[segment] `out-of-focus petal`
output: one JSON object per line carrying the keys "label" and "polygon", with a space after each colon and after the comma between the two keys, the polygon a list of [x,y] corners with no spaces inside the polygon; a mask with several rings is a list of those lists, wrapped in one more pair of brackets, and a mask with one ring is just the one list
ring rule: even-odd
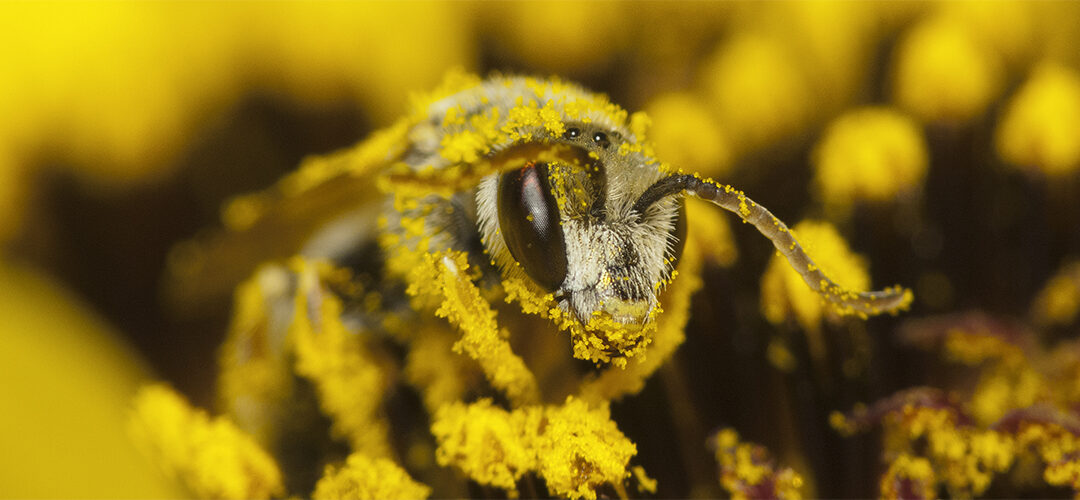
{"label": "out-of-focus petal", "polygon": [[1037,171],[1049,176],[1060,176],[1074,174],[1080,167],[1080,72],[1054,63],[1044,63],[1035,69],[1029,79],[1011,99],[996,132],[996,147],[999,155],[1012,165]]}
{"label": "out-of-focus petal", "polygon": [[185,494],[158,474],[132,444],[124,428],[131,397],[147,372],[132,350],[119,341],[114,332],[73,297],[43,275],[0,260],[0,368],[0,444],[0,498],[58,497],[77,498],[178,498]]}
{"label": "out-of-focus petal", "polygon": [[805,77],[800,71],[792,54],[779,40],[757,34],[740,34],[725,42],[703,63],[704,68],[699,76],[706,93],[707,102],[729,134],[731,147],[738,152],[753,151],[772,144],[802,130],[810,113],[810,95]]}
{"label": "out-of-focus petal", "polygon": [[920,22],[903,36],[894,55],[893,84],[895,101],[903,108],[925,122],[942,123],[962,123],[975,119],[984,113],[992,100],[998,96],[1003,86],[1003,70],[1001,58],[995,51],[979,43],[962,24],[944,18],[932,17]]}
{"label": "out-of-focus petal", "polygon": [[911,192],[920,186],[926,174],[928,163],[927,147],[919,124],[903,114],[888,108],[861,108],[847,112],[829,125],[814,151],[812,159],[815,169],[815,184],[819,191],[818,196],[834,214],[846,214],[854,203],[864,200],[875,203],[888,203],[894,201],[900,193]]}
{"label": "out-of-focus petal", "polygon": [[720,179],[725,178],[731,167],[731,154],[726,137],[717,119],[702,106],[701,98],[689,93],[673,93],[663,95],[651,102],[646,110],[653,122],[649,136],[654,144],[658,157],[678,168],[688,171],[697,171],[707,176]]}

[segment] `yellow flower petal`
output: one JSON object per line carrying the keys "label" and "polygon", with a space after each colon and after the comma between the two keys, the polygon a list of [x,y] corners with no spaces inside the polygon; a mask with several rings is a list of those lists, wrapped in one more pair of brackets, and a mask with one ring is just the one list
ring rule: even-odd
{"label": "yellow flower petal", "polygon": [[996,131],[995,144],[999,155],[1011,164],[1021,168],[1034,170],[1052,177],[1074,174],[1080,169],[1080,73],[1072,69],[1050,63],[1044,63],[1036,68],[1027,81],[1009,102],[1003,118]]}
{"label": "yellow flower petal", "polygon": [[1000,56],[992,50],[980,44],[963,25],[944,18],[930,18],[921,22],[907,32],[899,44],[894,59],[894,98],[900,106],[925,122],[961,123],[974,119],[983,114],[990,103],[1000,93],[1003,82],[1003,70]]}
{"label": "yellow flower petal", "polygon": [[268,454],[250,437],[238,429],[228,420],[210,417],[203,411],[192,407],[179,395],[163,385],[145,386],[135,398],[134,409],[130,422],[131,431],[138,444],[143,447],[168,474],[178,476],[196,495],[207,498],[249,499],[279,496],[284,493],[281,473],[273,458]]}
{"label": "yellow flower petal", "polygon": [[[826,311],[843,313],[832,308],[807,286],[800,275],[781,257],[774,254],[762,278],[761,307],[766,319],[777,325],[790,318],[795,319],[802,328],[809,332],[817,332]],[[843,287],[854,290],[867,290],[870,282],[863,256],[851,252],[846,243],[832,225],[825,222],[807,220],[799,223],[792,229],[807,252],[822,271]]]}
{"label": "yellow flower petal", "polygon": [[360,453],[353,453],[346,460],[345,464],[339,467],[327,466],[324,476],[317,483],[312,498],[317,500],[352,499],[362,500],[401,499],[406,500],[426,498],[432,493],[430,488],[413,480],[400,466],[385,458],[372,458]]}
{"label": "yellow flower petal", "polygon": [[712,178],[724,178],[729,172],[732,160],[727,139],[717,119],[703,107],[703,98],[687,93],[672,93],[662,95],[654,100],[645,109],[652,121],[650,136],[659,158],[663,158],[665,162],[687,171],[699,171]]}
{"label": "yellow flower petal", "polygon": [[928,163],[928,152],[921,128],[915,121],[896,111],[886,108],[863,108],[846,112],[828,126],[822,139],[815,147],[812,157],[815,170],[815,184],[818,189],[818,196],[832,212],[845,216],[853,204],[862,200],[879,203],[890,203],[901,193],[917,189],[926,175]]}
{"label": "yellow flower petal", "polygon": [[712,108],[728,135],[732,149],[740,153],[765,147],[802,130],[809,118],[810,97],[806,81],[787,49],[777,40],[759,35],[741,34],[726,42],[704,63],[705,67],[700,76],[707,95],[707,102]]}
{"label": "yellow flower petal", "polygon": [[125,426],[132,396],[148,375],[146,366],[116,332],[72,294],[42,274],[0,259],[0,364],[0,444],[0,498],[182,498],[190,494],[160,474],[133,445]]}
{"label": "yellow flower petal", "polygon": [[293,318],[288,334],[296,355],[296,373],[310,379],[317,389],[321,407],[333,420],[332,432],[348,439],[353,449],[373,457],[390,456],[389,422],[382,417],[380,408],[387,383],[380,367],[364,343],[362,332],[349,331],[342,321],[342,301],[322,285],[322,274],[334,271],[329,266],[306,262],[297,256],[291,263],[298,280],[293,311]]}

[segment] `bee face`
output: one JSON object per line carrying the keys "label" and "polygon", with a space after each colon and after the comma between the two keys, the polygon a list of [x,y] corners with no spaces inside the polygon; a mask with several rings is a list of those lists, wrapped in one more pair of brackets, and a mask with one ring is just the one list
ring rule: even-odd
{"label": "bee face", "polygon": [[523,167],[490,176],[481,183],[477,193],[480,221],[488,250],[507,271],[519,270],[558,299],[559,306],[585,324],[597,316],[606,316],[619,323],[629,325],[647,323],[657,306],[657,294],[670,276],[682,247],[685,233],[685,212],[680,198],[668,197],[644,208],[634,206],[637,198],[662,175],[656,167],[645,165],[640,156],[617,153],[624,139],[621,132],[581,123],[569,123],[562,138],[552,141],[568,146],[575,160],[547,162],[527,161]]}
{"label": "bee face", "polygon": [[685,211],[669,202],[665,210],[660,210],[651,218],[639,220],[636,214],[617,214],[599,221],[569,220],[564,223],[564,230],[567,236],[568,276],[557,294],[565,297],[564,305],[574,312],[581,321],[586,322],[596,314],[605,314],[622,324],[642,324],[651,318],[657,304],[657,294],[670,276],[676,256],[683,243],[678,227],[685,227]]}

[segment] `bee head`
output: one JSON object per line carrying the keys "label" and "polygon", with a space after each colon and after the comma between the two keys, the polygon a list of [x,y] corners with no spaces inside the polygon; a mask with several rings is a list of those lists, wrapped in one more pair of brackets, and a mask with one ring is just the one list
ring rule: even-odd
{"label": "bee head", "polygon": [[643,325],[650,321],[657,306],[657,296],[669,279],[681,253],[686,230],[685,211],[680,195],[649,199],[648,188],[663,176],[656,167],[643,163],[641,155],[617,151],[618,133],[583,124],[569,125],[560,143],[564,154],[544,159],[526,157],[515,167],[490,176],[481,183],[477,197],[485,246],[506,274],[522,273],[557,299],[559,306],[585,324],[602,316],[624,325]]}

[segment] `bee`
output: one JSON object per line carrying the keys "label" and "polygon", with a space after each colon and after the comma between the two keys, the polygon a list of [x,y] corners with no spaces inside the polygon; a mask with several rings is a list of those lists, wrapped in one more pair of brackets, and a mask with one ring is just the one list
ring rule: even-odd
{"label": "bee", "polygon": [[[661,308],[659,298],[675,275],[687,235],[686,197],[695,197],[730,211],[759,230],[803,277],[807,285],[843,313],[867,315],[898,311],[911,301],[910,291],[897,287],[875,292],[857,292],[840,287],[817,268],[785,224],[738,189],[670,167],[659,160],[646,139],[646,117],[631,115],[602,96],[561,80],[497,75],[486,79],[460,74],[449,77],[440,89],[417,99],[411,114],[347,151],[311,160],[268,191],[237,199],[225,212],[226,232],[232,235],[293,234],[290,248],[268,248],[265,237],[250,238],[261,243],[220,251],[227,245],[202,241],[185,248],[173,269],[174,283],[184,283],[191,275],[208,275],[210,247],[232,256],[299,253],[311,257],[345,260],[366,242],[376,240],[392,274],[403,275],[416,265],[415,255],[454,251],[466,256],[476,282],[493,282],[576,336],[594,335],[597,347],[578,356],[602,362],[639,353]],[[173,295],[197,296],[188,288]]]}
{"label": "bee", "polygon": [[[271,188],[230,201],[223,212],[224,229],[180,245],[169,258],[168,293],[175,306],[198,307],[236,289],[232,322],[220,353],[219,399],[225,414],[275,456],[289,474],[289,491],[312,491],[325,465],[312,457],[335,460],[344,441],[352,451],[375,457],[393,456],[395,443],[384,407],[392,404],[388,393],[400,377],[421,392],[436,440],[448,438],[436,428],[443,407],[497,391],[511,408],[545,411],[544,401],[554,396],[581,409],[635,393],[681,342],[690,296],[699,283],[700,245],[690,244],[687,198],[699,198],[736,214],[768,237],[811,287],[841,312],[866,315],[896,311],[911,301],[911,293],[898,287],[877,292],[853,292],[836,285],[818,269],[783,222],[735,188],[671,168],[658,160],[647,140],[647,117],[628,113],[603,96],[557,79],[451,74],[440,88],[416,99],[411,113],[352,147],[330,155],[311,158]],[[594,362],[597,369],[576,376],[561,362],[529,365],[509,344],[510,329],[496,322],[495,300],[501,295],[525,313],[515,325],[541,325],[569,333],[574,358]],[[592,472],[575,478],[591,488],[607,480],[619,484],[625,473],[606,478],[585,449],[568,466]],[[444,316],[455,330],[429,318]],[[549,418],[544,416],[536,431],[542,434]],[[489,384],[475,383],[481,373]]]}

